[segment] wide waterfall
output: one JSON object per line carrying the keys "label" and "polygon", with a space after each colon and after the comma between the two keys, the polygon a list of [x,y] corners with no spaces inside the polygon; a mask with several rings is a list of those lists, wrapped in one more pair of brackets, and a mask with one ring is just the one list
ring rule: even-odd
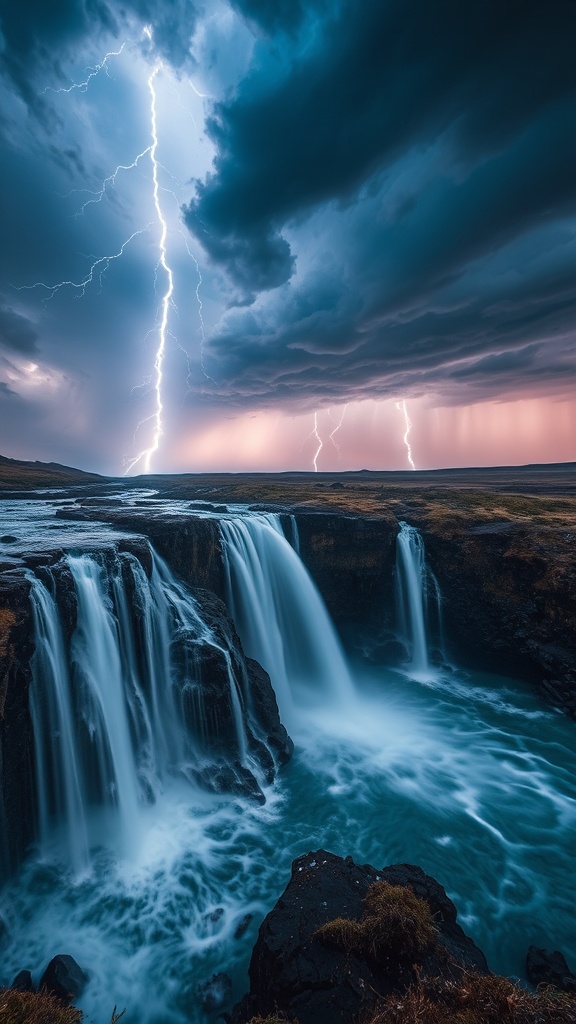
{"label": "wide waterfall", "polygon": [[[292,722],[295,704],[320,700],[329,703],[343,703],[351,697],[353,687],[336,632],[316,587],[299,556],[285,538],[279,515],[254,513],[249,516],[223,520],[220,525],[226,562],[229,606],[247,654],[261,663],[271,676],[283,721]],[[292,523],[292,533],[296,544],[298,535]]]}
{"label": "wide waterfall", "polygon": [[409,642],[411,654],[409,670],[415,677],[425,679],[433,676],[430,660],[427,620],[428,606],[428,586],[429,580],[434,590],[441,645],[441,598],[437,581],[427,567],[423,540],[418,530],[404,521],[399,521],[400,530],[396,538],[397,548],[396,575],[397,601],[401,632]]}
{"label": "wide waterfall", "polygon": [[[192,594],[175,580],[165,564],[152,552],[150,577],[133,553],[69,554],[49,573],[48,586],[31,573],[31,596],[37,645],[32,664],[31,711],[34,726],[39,840],[44,847],[57,835],[69,861],[76,867],[86,863],[91,842],[102,839],[102,821],[96,835],[89,835],[95,807],[108,810],[111,829],[125,847],[137,836],[140,805],[157,797],[169,776],[177,775],[195,784],[215,728],[209,719],[215,712],[203,702],[199,661],[201,650],[207,645],[227,672],[233,733],[225,735],[232,757],[243,765],[247,755],[242,686],[231,666],[231,656],[202,619]],[[76,624],[69,639],[65,638],[59,597],[74,605]]]}
{"label": "wide waterfall", "polygon": [[[421,865],[446,886],[459,909],[461,924],[484,949],[492,969],[521,976],[528,943],[574,952],[572,875],[576,801],[573,723],[545,706],[519,682],[438,664],[438,592],[417,531],[402,523],[398,540],[397,581],[402,632],[410,648],[412,685],[395,665],[353,664],[353,685],[327,611],[296,552],[298,534],[292,519],[227,507],[200,537],[220,535],[225,571],[218,577],[245,649],[268,669],[297,750],[291,760],[267,675],[242,654],[234,627],[216,595],[182,586],[141,536],[114,533],[93,522],[47,519],[35,501],[29,515],[43,514],[32,537],[42,553],[49,537],[54,543],[54,562],[28,571],[36,635],[30,690],[36,776],[26,780],[36,804],[38,844],[0,891],[2,950],[0,985],[9,985],[21,968],[30,968],[35,984],[54,954],[70,953],[90,977],[78,1004],[91,1022],[109,1022],[114,1005],[137,1024],[208,1024],[216,1018],[202,1009],[198,986],[224,971],[234,983],[230,1003],[244,994],[249,956],[263,918],[279,897],[295,856],[320,847],[377,866],[402,861]],[[187,503],[165,502],[166,516],[198,517]]]}

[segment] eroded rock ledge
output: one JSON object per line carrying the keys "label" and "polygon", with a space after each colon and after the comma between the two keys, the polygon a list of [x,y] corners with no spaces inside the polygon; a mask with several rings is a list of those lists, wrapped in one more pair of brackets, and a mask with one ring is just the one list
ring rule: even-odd
{"label": "eroded rock ledge", "polygon": [[368,891],[377,881],[403,887],[424,901],[437,930],[437,940],[416,956],[419,978],[438,978],[457,981],[467,972],[489,973],[484,955],[458,924],[456,909],[441,885],[419,867],[405,864],[392,865],[379,871],[368,865],[357,866],[350,857],[343,859],[322,849],[294,860],[290,882],[276,905],[261,925],[249,968],[250,992],[233,1010],[231,1024],[246,1024],[254,1017],[280,1012],[302,1024],[347,1024],[375,1006],[379,999],[393,992],[404,992],[418,975],[410,957],[396,956],[394,950],[377,958],[328,944],[315,934],[322,925],[340,917],[359,922],[365,913],[365,899]]}

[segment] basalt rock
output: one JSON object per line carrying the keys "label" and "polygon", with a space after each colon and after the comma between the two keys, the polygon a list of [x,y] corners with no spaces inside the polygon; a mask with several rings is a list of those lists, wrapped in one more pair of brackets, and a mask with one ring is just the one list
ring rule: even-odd
{"label": "basalt rock", "polygon": [[87,975],[71,955],[65,954],[59,954],[51,960],[41,978],[39,988],[40,990],[45,989],[67,1004],[80,995],[89,980]]}
{"label": "basalt rock", "polygon": [[[398,640],[394,587],[398,520],[404,519],[423,533],[429,564],[440,585],[448,649],[466,664],[530,680],[548,702],[576,718],[576,565],[574,524],[554,520],[554,512],[520,507],[516,518],[500,518],[497,494],[486,495],[485,508],[469,507],[448,491],[392,497],[383,487],[380,506],[372,499],[370,515],[286,505],[253,505],[279,511],[288,537],[292,537],[289,512],[296,516],[301,557],[310,572],[346,645],[372,660],[387,661]],[[218,521],[183,513],[166,515],[160,504],[144,508],[81,504],[81,508],[87,516],[147,535],[178,576],[191,585],[201,585],[225,598],[225,581]]]}
{"label": "basalt rock", "polygon": [[33,834],[34,783],[31,761],[32,727],[28,702],[28,694],[31,676],[30,661],[33,650],[33,626],[29,600],[29,583],[19,570],[10,570],[0,575],[0,873],[5,875],[17,867]]}
{"label": "basalt rock", "polygon": [[537,986],[541,984],[550,985],[565,992],[576,993],[576,975],[570,970],[563,954],[559,951],[550,952],[541,948],[530,946],[526,957],[526,976],[531,983]]}
{"label": "basalt rock", "polygon": [[198,993],[203,1009],[209,1013],[213,1013],[224,1008],[230,1002],[232,991],[232,983],[230,977],[226,974],[222,972],[216,974],[199,986]]}
{"label": "basalt rock", "polygon": [[537,687],[545,700],[576,719],[576,556],[574,552],[575,533],[549,526],[511,522],[490,522],[455,531],[436,527],[424,529],[427,556],[441,588],[445,626],[451,648],[463,662],[528,679]]}
{"label": "basalt rock", "polygon": [[133,531],[149,538],[158,554],[165,559],[176,575],[190,586],[208,588],[222,598],[225,592],[225,580],[219,529],[216,519],[182,514],[168,513],[164,507],[152,505],[119,507],[106,502],[101,506],[86,505],[82,503],[80,509],[87,519],[100,520],[115,526],[122,531]]}
{"label": "basalt rock", "polygon": [[35,991],[31,973],[28,969],[19,971],[11,985],[11,989],[21,992],[33,992]]}
{"label": "basalt rock", "polygon": [[[576,719],[576,523],[572,530],[543,513],[543,522],[527,517],[499,521],[498,516],[451,514],[447,497],[442,502],[398,503],[393,517],[383,503],[381,518],[324,512],[297,511],[301,556],[312,575],[346,644],[373,661],[394,661],[399,655],[394,585],[398,520],[404,519],[419,529],[424,539],[427,562],[440,586],[445,637],[449,651],[463,664],[531,681],[545,700]],[[497,502],[496,496],[489,496],[486,505]],[[433,646],[440,637],[430,635]]]}
{"label": "basalt rock", "polygon": [[[273,781],[276,767],[287,763],[293,751],[293,743],[280,721],[276,697],[268,674],[259,663],[245,656],[234,624],[223,602],[210,591],[196,589],[194,593],[200,607],[203,620],[209,628],[218,645],[211,654],[205,650],[200,663],[200,672],[203,685],[206,689],[205,710],[208,717],[212,722],[215,736],[221,726],[223,708],[227,708],[228,726],[228,737],[225,741],[225,749],[229,749],[229,739],[233,725],[234,709],[232,705],[227,673],[224,680],[223,670],[230,666],[237,682],[237,689],[242,705],[248,748],[268,771],[269,781]],[[214,714],[219,718],[219,724],[213,721]],[[273,756],[270,761],[270,750]]]}
{"label": "basalt rock", "polygon": [[353,950],[334,947],[319,939],[317,932],[321,926],[340,917],[360,922],[365,911],[364,897],[372,883],[383,880],[394,886],[405,887],[426,903],[438,931],[436,942],[420,954],[417,969],[421,978],[440,978],[457,980],[469,971],[489,973],[484,955],[458,924],[456,909],[439,883],[416,866],[401,864],[379,870],[320,850],[294,860],[288,886],[261,926],[250,964],[250,993],[233,1009],[232,1024],[245,1024],[255,1015],[265,1016],[278,1011],[302,1024],[347,1024],[372,1008],[379,997],[394,992],[404,992],[416,976],[416,968],[409,962],[393,955],[381,957],[379,961]]}

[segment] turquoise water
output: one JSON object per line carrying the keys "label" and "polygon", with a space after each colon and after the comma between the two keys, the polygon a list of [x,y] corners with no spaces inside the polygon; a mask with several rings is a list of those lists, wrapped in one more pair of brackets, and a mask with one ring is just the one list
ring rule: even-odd
{"label": "turquoise water", "polygon": [[[30,968],[38,975],[54,953],[69,952],[92,974],[81,1004],[94,1024],[108,1024],[112,1006],[127,1007],[126,1024],[178,1024],[204,1020],[196,993],[197,985],[221,969],[232,974],[235,999],[245,992],[247,966],[259,923],[284,890],[293,857],[321,847],[379,867],[402,860],[420,865],[444,885],[458,907],[460,922],[484,950],[492,970],[521,976],[527,947],[532,943],[562,950],[576,967],[576,939],[574,928],[576,805],[576,760],[573,723],[544,706],[521,684],[485,674],[443,670],[433,682],[418,682],[395,670],[376,672],[353,671],[356,691],[344,707],[302,707],[292,733],[297,750],[260,808],[237,799],[214,799],[175,783],[153,806],[142,811],[131,859],[114,852],[113,836],[93,855],[92,870],[76,877],[54,862],[29,859],[20,876],[0,897],[0,915],[8,926],[9,940],[2,957],[2,981],[8,984],[18,969]],[[254,915],[246,935],[236,940],[233,931],[247,912]]]}

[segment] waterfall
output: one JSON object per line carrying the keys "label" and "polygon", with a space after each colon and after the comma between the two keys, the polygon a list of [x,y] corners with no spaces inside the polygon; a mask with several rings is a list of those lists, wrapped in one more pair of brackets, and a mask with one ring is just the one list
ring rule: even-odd
{"label": "waterfall", "polygon": [[[290,722],[294,712],[294,704],[319,697],[330,702],[343,702],[352,694],[352,683],[336,633],[320,595],[298,554],[285,538],[278,515],[255,513],[220,522],[227,573],[228,604],[247,654],[261,663],[269,674],[276,693],[282,719]],[[293,538],[298,537],[293,525]]]}
{"label": "waterfall", "polygon": [[[214,748],[227,751],[228,759],[242,767],[248,758],[242,673],[234,670],[231,653],[204,622],[192,594],[174,579],[167,566],[152,552],[150,576],[134,554],[111,551],[98,554],[67,554],[53,569],[44,572],[46,583],[29,572],[36,645],[32,663],[30,702],[35,748],[38,839],[43,850],[55,841],[65,852],[67,861],[76,869],[87,863],[90,846],[103,835],[102,811],[109,831],[125,848],[135,842],[141,805],[156,798],[170,777],[179,776],[195,786]],[[218,692],[218,708],[211,707],[213,692],[204,698],[202,676],[207,650],[212,674],[208,684],[227,676],[227,702]],[[94,808],[101,812],[96,834],[91,834]]]}
{"label": "waterfall", "polygon": [[[400,530],[397,536],[397,597],[401,629],[411,644],[411,655],[410,670],[415,676],[426,678],[431,676],[426,626],[427,586],[427,572],[424,545],[421,535],[416,528],[400,520]],[[436,592],[439,599],[439,590],[436,583]]]}

